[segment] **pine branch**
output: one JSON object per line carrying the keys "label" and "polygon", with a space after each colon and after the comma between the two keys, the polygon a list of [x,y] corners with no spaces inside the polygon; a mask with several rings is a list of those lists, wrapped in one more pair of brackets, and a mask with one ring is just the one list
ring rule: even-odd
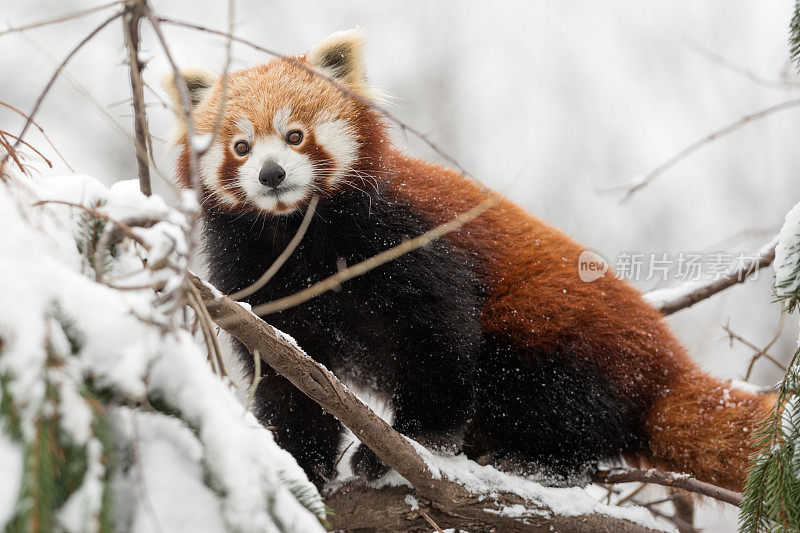
{"label": "pine branch", "polygon": [[790,36],[789,40],[790,50],[790,56],[800,71],[800,0],[796,0],[793,17],[790,24]]}

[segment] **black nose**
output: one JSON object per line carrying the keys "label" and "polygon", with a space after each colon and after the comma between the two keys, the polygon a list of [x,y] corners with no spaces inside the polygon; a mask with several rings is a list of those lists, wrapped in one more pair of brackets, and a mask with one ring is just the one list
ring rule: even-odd
{"label": "black nose", "polygon": [[286,178],[286,174],[283,168],[279,165],[273,162],[268,162],[261,168],[259,175],[259,180],[263,185],[275,188]]}

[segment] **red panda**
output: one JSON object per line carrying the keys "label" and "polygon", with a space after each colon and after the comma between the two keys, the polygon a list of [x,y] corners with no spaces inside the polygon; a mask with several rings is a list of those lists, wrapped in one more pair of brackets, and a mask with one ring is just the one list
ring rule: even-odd
{"label": "red panda", "polygon": [[[394,410],[393,427],[424,444],[478,456],[529,462],[545,472],[566,479],[595,467],[600,460],[637,456],[724,487],[741,490],[751,450],[750,434],[774,399],[733,389],[700,370],[660,316],[633,287],[609,273],[590,283],[579,278],[578,259],[584,248],[505,198],[466,226],[309,302],[266,317],[272,324],[295,337],[308,353],[346,379],[384,394]],[[227,294],[252,284],[272,263],[294,235],[313,194],[321,197],[304,239],[276,277],[245,301],[253,305],[289,295],[334,273],[342,263],[353,264],[465,212],[493,194],[453,170],[408,156],[392,145],[388,125],[370,103],[376,96],[365,79],[362,33],[354,30],[336,33],[295,61],[336,80],[346,92],[298,65],[279,59],[230,74],[223,119],[214,143],[199,161],[205,241],[212,282]],[[261,422],[274,427],[277,442],[292,453],[314,482],[321,484],[333,474],[341,425],[281,377],[269,372],[258,386],[254,410]],[[201,135],[214,131],[222,90],[219,74],[196,69],[182,72],[192,97],[194,126]],[[351,459],[354,472],[376,479],[388,469],[362,444]],[[176,179],[189,188],[187,134],[179,132]],[[252,371],[252,357],[237,345],[243,364]],[[179,109],[173,78],[164,81]]]}

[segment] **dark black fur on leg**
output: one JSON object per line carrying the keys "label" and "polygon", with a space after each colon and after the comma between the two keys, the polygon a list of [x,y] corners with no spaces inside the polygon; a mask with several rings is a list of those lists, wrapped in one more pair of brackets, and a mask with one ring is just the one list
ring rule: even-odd
{"label": "dark black fur on leg", "polygon": [[[253,400],[253,412],[258,420],[264,425],[272,428],[273,434],[277,443],[292,454],[311,480],[320,489],[328,479],[335,476],[336,449],[340,438],[342,427],[336,418],[324,412],[320,406],[300,391],[286,379],[276,374],[271,368],[267,367],[263,372]],[[249,357],[252,363],[252,358],[241,343],[236,342],[234,347],[243,360]]]}
{"label": "dark black fur on leg", "polygon": [[363,444],[359,444],[351,459],[351,466],[353,473],[370,481],[375,480],[381,477],[389,471],[389,466],[384,462],[369,448]]}
{"label": "dark black fur on leg", "polygon": [[[459,443],[474,405],[474,363],[481,345],[480,310],[484,299],[475,271],[474,258],[456,250],[442,238],[348,282],[337,292],[326,293],[304,304],[266,317],[271,324],[295,337],[301,346],[321,363],[365,387],[387,392],[396,411],[396,428],[414,438],[434,437],[454,447]],[[254,305],[294,293],[334,273],[342,262],[351,265],[432,228],[431,222],[404,203],[373,193],[341,191],[334,199],[322,199],[304,239],[270,284],[246,300]],[[277,217],[210,212],[206,213],[206,239],[212,282],[226,293],[248,286],[268,268],[295,233],[303,213]],[[332,436],[339,424],[281,378],[273,377],[260,385],[254,407],[263,423],[275,425],[278,443],[294,454],[310,476],[333,471],[337,441]],[[361,458],[356,469],[371,478],[386,469],[363,445],[356,453]],[[252,369],[252,355],[240,353],[246,366]]]}
{"label": "dark black fur on leg", "polygon": [[595,469],[599,460],[616,458],[623,452],[642,447],[640,422],[643,418],[643,404],[639,398],[621,398],[612,382],[588,361],[580,350],[591,349],[591,344],[576,337],[565,339],[559,349],[550,353],[541,353],[513,346],[507,340],[492,338],[485,343],[479,365],[475,419],[469,430],[465,447],[469,457],[492,452],[500,463],[534,463],[557,484],[574,484],[573,479]]}

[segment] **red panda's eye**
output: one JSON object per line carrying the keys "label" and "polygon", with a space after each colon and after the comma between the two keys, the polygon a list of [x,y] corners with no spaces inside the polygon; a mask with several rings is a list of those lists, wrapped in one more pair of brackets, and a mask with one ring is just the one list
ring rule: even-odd
{"label": "red panda's eye", "polygon": [[299,144],[303,138],[303,133],[298,130],[293,130],[288,133],[286,137],[286,141],[290,144],[295,145]]}
{"label": "red panda's eye", "polygon": [[244,141],[239,141],[234,144],[234,149],[237,155],[242,156],[246,155],[250,152],[251,148],[248,142]]}

